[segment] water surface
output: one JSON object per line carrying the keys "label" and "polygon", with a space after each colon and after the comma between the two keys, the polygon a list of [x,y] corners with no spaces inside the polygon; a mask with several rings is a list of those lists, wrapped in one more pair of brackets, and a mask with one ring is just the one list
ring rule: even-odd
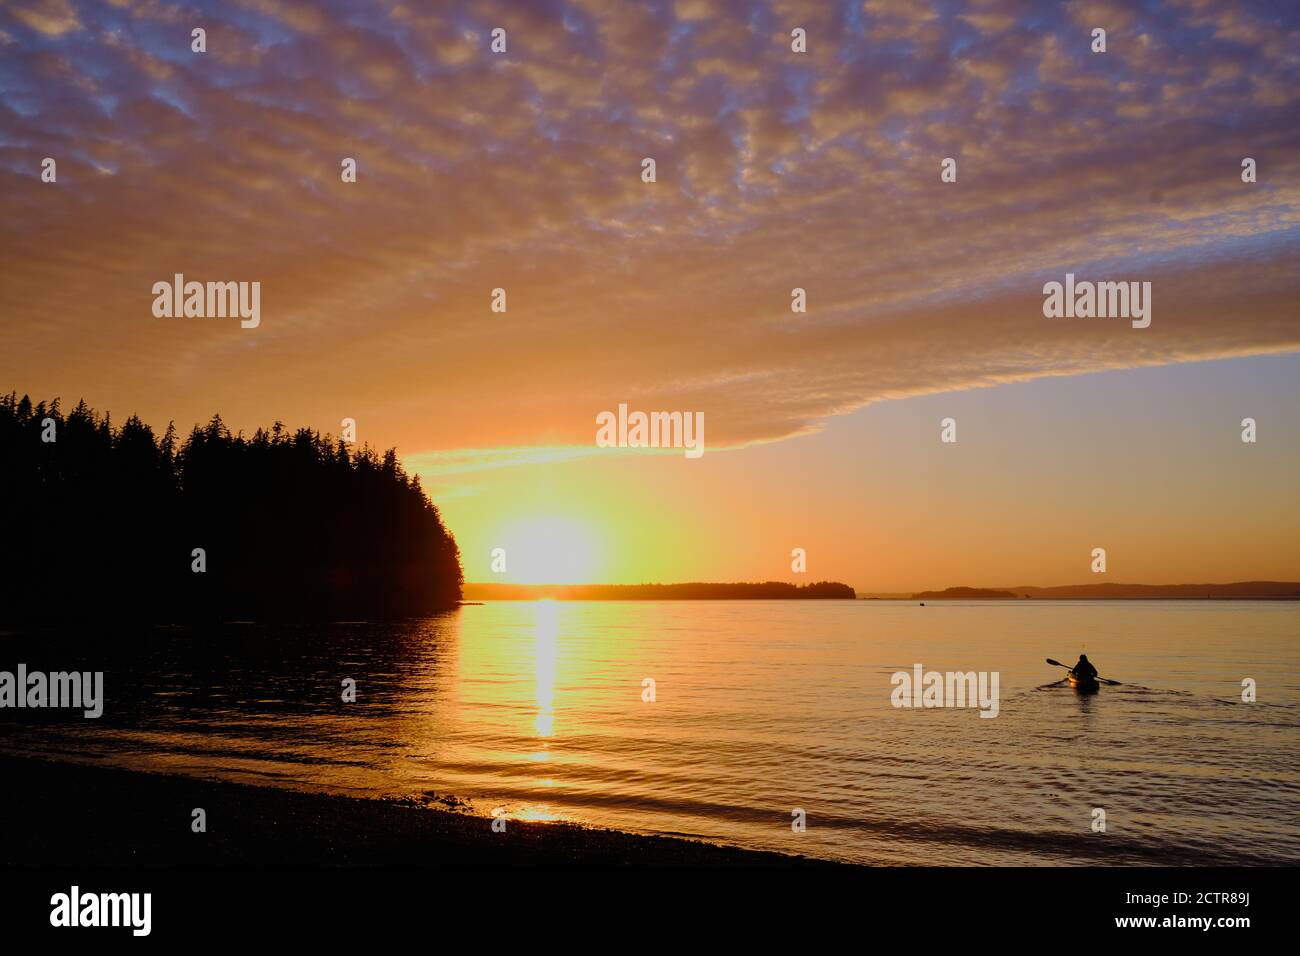
{"label": "water surface", "polygon": [[[493,602],[398,626],[360,623],[304,628],[233,625],[213,630],[151,629],[99,636],[9,632],[0,637],[0,668],[105,669],[106,713],[97,721],[30,711],[0,711],[0,748],[14,752],[349,795],[465,800],[479,814],[501,807],[513,818],[567,820],[870,864],[1300,863],[1300,604],[1280,602],[831,602],[540,602]],[[891,674],[920,663],[928,670],[1000,672],[999,716],[987,720],[974,709],[899,709],[891,706]],[[1073,660],[1082,647],[1105,675],[1125,682],[1089,698],[1052,683],[1061,673],[1043,659]],[[1258,682],[1258,702],[1241,702],[1242,678]],[[356,680],[357,702],[341,701],[343,679]],[[1106,811],[1106,833],[1091,831],[1095,807]],[[807,831],[791,832],[793,810],[806,811]],[[643,702],[643,679],[655,680],[656,701]]]}

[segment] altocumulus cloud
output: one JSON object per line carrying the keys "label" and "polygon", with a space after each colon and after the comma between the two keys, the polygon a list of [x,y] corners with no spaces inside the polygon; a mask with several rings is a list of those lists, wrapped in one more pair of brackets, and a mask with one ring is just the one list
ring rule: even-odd
{"label": "altocumulus cloud", "polygon": [[[1300,199],[1300,9],[1293,4],[1227,3],[855,3],[356,2],[86,3],[17,0],[0,10],[0,307],[0,380],[44,394],[80,395],[154,420],[204,418],[216,407],[237,427],[276,417],[328,427],[351,413],[409,451],[591,443],[594,412],[618,402],[706,411],[712,447],[782,438],[880,398],[1099,369],[1296,349]],[[150,315],[150,284],[173,275],[263,282],[263,324],[253,333],[223,323],[161,322]],[[1044,320],[1040,288],[1065,274],[1153,282],[1153,326]],[[38,182],[42,157],[58,158],[58,185]],[[1091,27],[1108,28],[1108,53],[1090,53]],[[1240,183],[1243,156],[1259,161],[1260,182]],[[190,53],[191,27],[207,29],[208,54]],[[808,54],[789,52],[793,26],[808,30]],[[358,159],[359,182],[340,183],[342,157]],[[809,313],[790,313],[791,288],[807,289]],[[488,53],[490,31],[508,30],[507,54]],[[507,289],[509,312],[489,312],[489,291]],[[641,183],[640,160],[656,157],[659,182]],[[942,158],[958,160],[958,182],[939,182]]]}

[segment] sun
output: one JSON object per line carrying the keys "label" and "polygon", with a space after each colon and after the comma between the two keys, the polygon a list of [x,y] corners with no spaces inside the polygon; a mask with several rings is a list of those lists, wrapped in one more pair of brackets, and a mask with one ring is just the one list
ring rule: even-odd
{"label": "sun", "polygon": [[601,552],[599,536],[591,525],[582,519],[559,515],[543,515],[516,520],[503,529],[498,539],[506,554],[506,579],[512,583],[527,584],[550,584],[591,583],[600,570]]}

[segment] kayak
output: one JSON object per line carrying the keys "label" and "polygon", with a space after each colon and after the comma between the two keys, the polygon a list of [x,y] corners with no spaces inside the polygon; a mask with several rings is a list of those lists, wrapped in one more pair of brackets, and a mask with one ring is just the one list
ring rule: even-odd
{"label": "kayak", "polygon": [[1077,677],[1072,672],[1067,674],[1067,679],[1071,687],[1080,693],[1095,693],[1099,690],[1100,686],[1099,682],[1094,679]]}

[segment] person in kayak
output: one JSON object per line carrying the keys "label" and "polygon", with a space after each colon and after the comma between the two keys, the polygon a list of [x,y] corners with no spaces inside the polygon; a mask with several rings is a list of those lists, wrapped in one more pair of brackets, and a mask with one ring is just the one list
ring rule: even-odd
{"label": "person in kayak", "polygon": [[1071,669],[1072,673],[1077,679],[1087,681],[1095,680],[1098,675],[1098,671],[1088,660],[1085,654],[1081,654],[1079,660]]}

